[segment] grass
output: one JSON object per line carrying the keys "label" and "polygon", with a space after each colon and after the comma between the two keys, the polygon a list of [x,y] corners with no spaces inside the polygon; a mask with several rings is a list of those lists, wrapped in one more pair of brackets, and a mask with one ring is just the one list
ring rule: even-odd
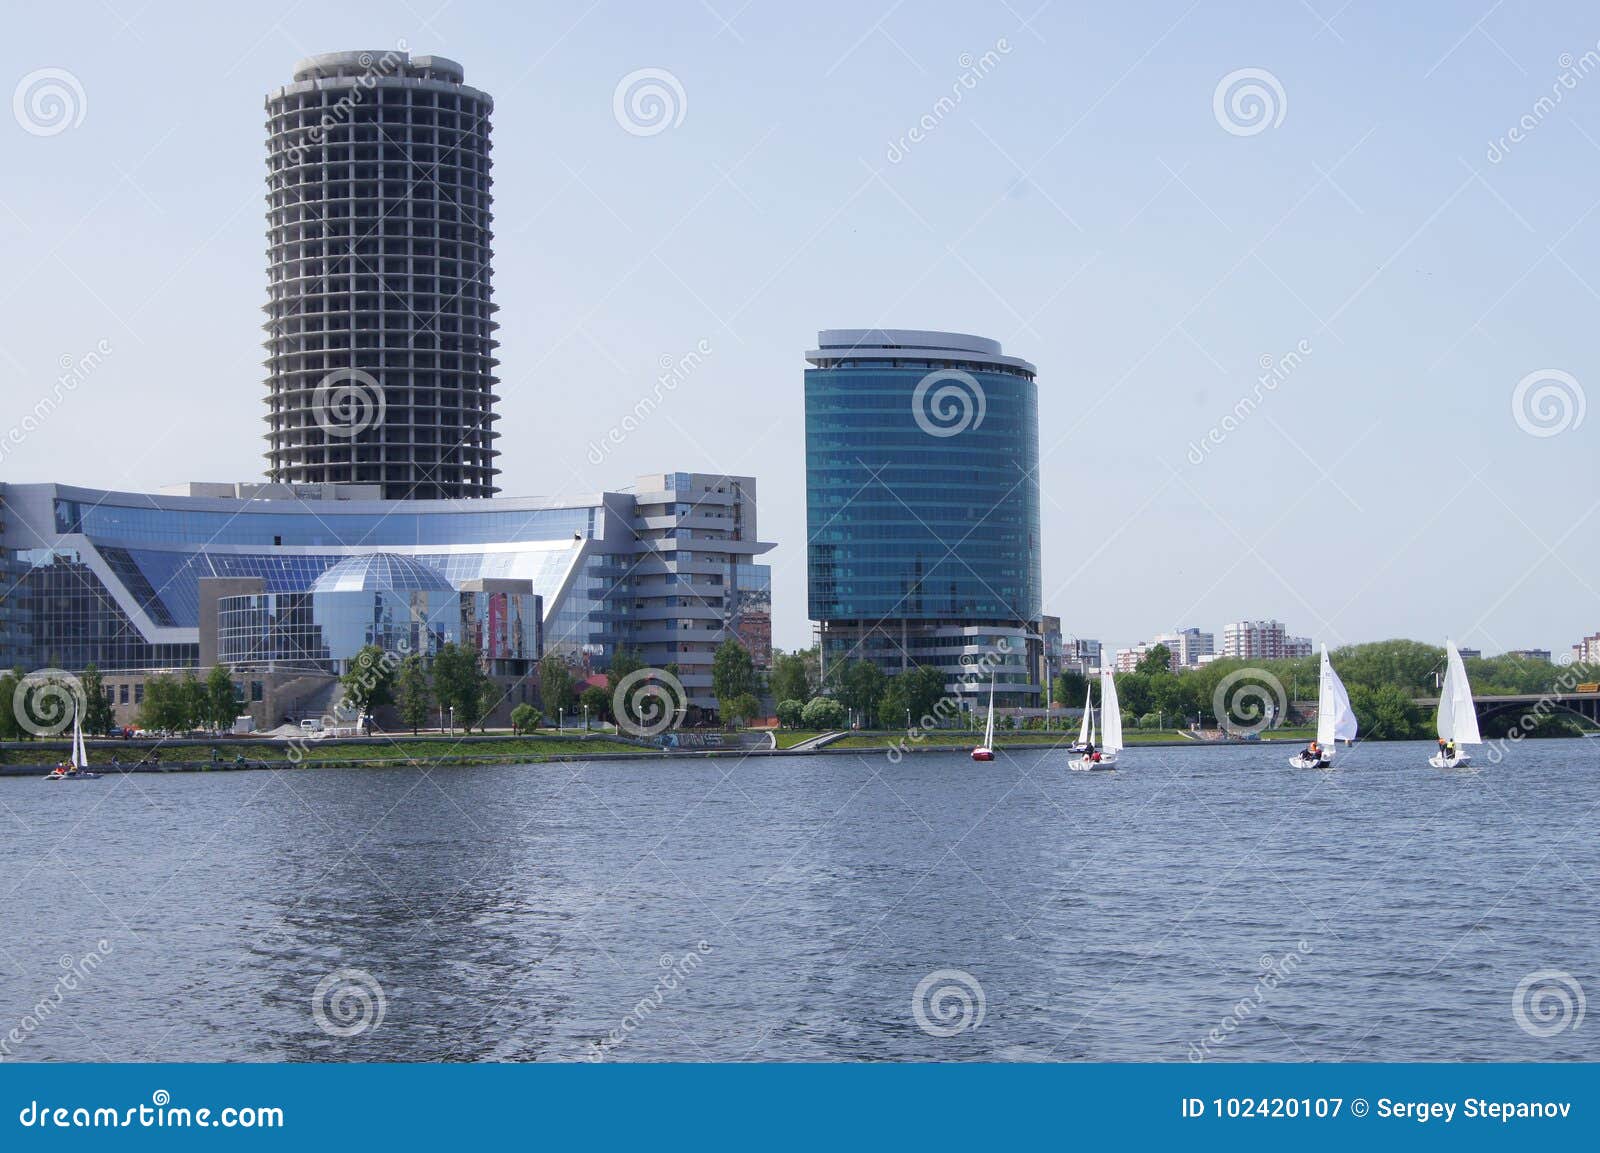
{"label": "grass", "polygon": [[[529,736],[461,744],[449,739],[396,738],[393,742],[349,744],[328,740],[296,742],[258,740],[249,742],[219,741],[211,745],[159,746],[154,741],[88,747],[90,766],[109,767],[114,755],[125,765],[134,765],[159,750],[163,764],[211,761],[211,750],[216,749],[218,767],[231,767],[238,757],[250,765],[337,764],[398,764],[414,762],[463,764],[499,762],[522,759],[537,760],[548,756],[608,752],[641,752],[640,747],[604,738],[587,739]],[[41,748],[37,750],[8,750],[7,764],[36,764],[48,770],[62,757],[60,751]]]}
{"label": "grass", "polygon": [[776,744],[777,749],[787,749],[821,735],[826,730],[790,730],[780,729],[775,732]]}

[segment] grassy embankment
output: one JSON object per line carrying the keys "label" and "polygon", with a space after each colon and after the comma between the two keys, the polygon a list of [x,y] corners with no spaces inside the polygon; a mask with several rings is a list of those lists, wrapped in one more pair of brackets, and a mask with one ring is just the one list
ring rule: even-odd
{"label": "grassy embankment", "polygon": [[[463,743],[446,738],[398,738],[392,741],[353,744],[330,740],[295,742],[256,740],[177,745],[145,741],[88,746],[90,767],[111,769],[113,755],[126,767],[147,761],[158,751],[163,767],[202,762],[224,769],[238,767],[292,767],[296,765],[361,765],[442,764],[461,765],[507,763],[543,760],[553,756],[648,751],[627,743],[601,738],[570,738],[529,736]],[[9,748],[3,755],[6,766],[37,764],[45,772],[61,759],[65,751],[41,745],[37,748]]]}

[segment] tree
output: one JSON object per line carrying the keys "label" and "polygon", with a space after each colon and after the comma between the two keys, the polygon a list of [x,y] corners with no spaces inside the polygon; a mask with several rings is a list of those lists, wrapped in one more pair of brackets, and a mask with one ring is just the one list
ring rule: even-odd
{"label": "tree", "polygon": [[621,682],[633,673],[647,667],[635,651],[625,646],[620,646],[613,652],[606,674],[609,693],[614,696]]}
{"label": "tree", "polygon": [[434,691],[440,705],[452,709],[455,722],[468,731],[490,712],[490,682],[479,666],[476,653],[450,641],[439,648],[434,657],[433,666]]}
{"label": "tree", "polygon": [[205,686],[199,681],[193,669],[185,670],[179,689],[178,724],[173,727],[183,731],[188,731],[204,727],[207,723],[209,716],[209,698]]}
{"label": "tree", "polygon": [[1056,677],[1053,688],[1055,705],[1060,706],[1071,706],[1084,699],[1088,686],[1087,677],[1078,671],[1064,671]]}
{"label": "tree", "polygon": [[725,719],[740,724],[745,724],[763,715],[759,699],[753,693],[743,693],[734,697],[723,705]]}
{"label": "tree", "polygon": [[1138,661],[1134,671],[1150,677],[1163,673],[1171,673],[1172,652],[1166,644],[1155,644]]}
{"label": "tree", "polygon": [[140,723],[146,729],[176,732],[186,728],[187,708],[183,684],[170,675],[158,674],[147,678],[144,688],[144,699],[139,711]]}
{"label": "tree", "polygon": [[[891,683],[899,684],[901,691],[900,708],[910,712],[910,725],[914,727],[923,724],[922,718],[930,718],[929,724],[938,723],[956,712],[955,702],[946,695],[944,675],[936,668],[919,665],[891,679]],[[883,719],[891,725],[898,722],[903,713]]]}
{"label": "tree", "polygon": [[581,693],[578,704],[585,709],[585,719],[586,729],[590,718],[603,721],[608,716],[611,700],[610,694],[597,686],[591,685]]}
{"label": "tree", "polygon": [[803,723],[808,728],[818,730],[830,730],[842,728],[845,723],[846,715],[844,706],[836,700],[819,696],[811,699],[804,707],[802,714]]}
{"label": "tree", "polygon": [[231,671],[227,666],[219,664],[212,667],[205,683],[207,702],[207,722],[219,732],[231,728],[237,715],[237,701]]}
{"label": "tree", "polygon": [[520,703],[511,711],[510,718],[513,734],[531,733],[538,727],[540,716],[539,711],[528,703]]}
{"label": "tree", "polygon": [[726,714],[737,698],[746,695],[753,695],[757,687],[753,664],[750,654],[737,639],[730,637],[722,642],[715,651],[712,668],[713,693],[718,700],[719,710]]}
{"label": "tree", "polygon": [[15,698],[25,671],[19,668],[0,676],[0,739],[11,740],[20,739],[28,735],[19,722],[15,707]]}
{"label": "tree", "polygon": [[414,735],[427,722],[432,706],[432,695],[427,671],[421,656],[414,653],[407,656],[402,662],[397,676],[398,706],[402,723],[410,728]]}
{"label": "tree", "polygon": [[848,709],[858,710],[863,719],[863,726],[870,725],[877,714],[888,678],[878,666],[867,660],[858,660],[846,666],[838,679],[837,699]]}
{"label": "tree", "polygon": [[778,701],[790,700],[805,701],[813,695],[813,685],[806,659],[803,655],[779,653],[774,658],[769,678],[769,690],[773,698]]}
{"label": "tree", "polygon": [[805,705],[801,700],[791,698],[779,701],[776,707],[776,714],[781,725],[793,729],[799,728],[803,720]]}
{"label": "tree", "polygon": [[557,653],[549,653],[539,663],[539,697],[545,715],[553,717],[573,710],[574,697],[573,680],[564,657]]}
{"label": "tree", "polygon": [[114,712],[96,665],[91,663],[84,670],[79,682],[85,695],[86,705],[82,726],[91,735],[107,735],[115,725]]}
{"label": "tree", "polygon": [[1365,739],[1408,739],[1430,735],[1425,720],[1409,693],[1396,684],[1381,684],[1375,687],[1359,685],[1350,688],[1351,705],[1356,714],[1361,735]]}
{"label": "tree", "polygon": [[396,670],[393,662],[381,647],[368,644],[360,650],[341,679],[344,701],[347,706],[362,713],[371,713],[380,708],[394,703],[394,685]]}

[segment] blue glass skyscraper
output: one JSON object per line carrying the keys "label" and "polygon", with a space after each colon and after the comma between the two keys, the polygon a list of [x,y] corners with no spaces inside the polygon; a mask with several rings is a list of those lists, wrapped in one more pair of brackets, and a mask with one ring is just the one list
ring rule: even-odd
{"label": "blue glass skyscraper", "polygon": [[868,659],[892,674],[920,664],[943,669],[948,691],[969,701],[987,690],[990,666],[996,667],[997,695],[1008,704],[1037,704],[1042,689],[1033,673],[1041,610],[1037,389],[1033,364],[1003,354],[998,342],[969,335],[911,330],[824,330],[805,372],[809,611],[820,628],[825,671],[848,661]]}

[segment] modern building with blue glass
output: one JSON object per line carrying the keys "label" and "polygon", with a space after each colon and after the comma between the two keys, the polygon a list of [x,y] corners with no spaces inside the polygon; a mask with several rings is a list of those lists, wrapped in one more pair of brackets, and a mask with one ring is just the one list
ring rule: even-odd
{"label": "modern building with blue glass", "polygon": [[575,499],[382,500],[377,485],[196,484],[161,494],[122,493],[51,484],[0,484],[0,558],[10,573],[0,609],[0,667],[99,669],[130,720],[148,674],[226,664],[271,726],[297,710],[291,695],[273,692],[292,681],[311,694],[328,687],[365,644],[427,655],[446,642],[469,645],[505,690],[507,704],[535,698],[531,677],[543,652],[562,653],[578,676],[606,670],[617,649],[627,646],[649,667],[675,666],[695,711],[714,713],[710,666],[716,646],[729,635],[742,639],[760,666],[770,659],[770,569],[754,560],[774,546],[757,540],[754,479],[713,474],[670,473],[641,476],[631,488]]}
{"label": "modern building with blue glass", "polygon": [[1034,365],[1002,353],[999,342],[945,331],[822,330],[805,374],[809,614],[818,627],[825,675],[842,664],[865,658],[893,675],[913,666],[934,666],[945,672],[947,690],[968,705],[987,694],[990,667],[995,671],[997,703],[1024,706],[1040,704],[1041,576],[1037,396]]}

